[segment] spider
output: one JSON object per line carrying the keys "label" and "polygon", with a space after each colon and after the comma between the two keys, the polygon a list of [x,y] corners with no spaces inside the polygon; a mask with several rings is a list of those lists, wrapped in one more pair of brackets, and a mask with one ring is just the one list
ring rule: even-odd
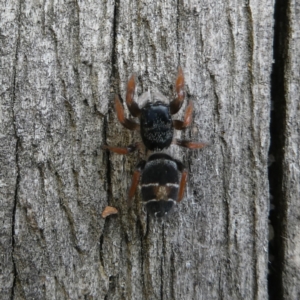
{"label": "spider", "polygon": [[[138,117],[140,122],[138,123],[125,117],[124,108],[117,94],[114,101],[118,119],[121,124],[128,129],[133,130],[139,130],[142,138],[143,143],[148,150],[155,151],[159,151],[169,147],[172,143],[184,147],[191,149],[200,149],[206,146],[207,144],[199,142],[195,142],[187,140],[173,139],[174,128],[178,130],[182,130],[188,127],[192,123],[193,103],[190,101],[186,109],[183,121],[177,120],[172,120],[171,115],[176,114],[180,109],[183,103],[185,97],[184,86],[184,75],[181,67],[179,67],[175,85],[176,97],[167,105],[168,101],[160,92],[154,92],[153,97],[158,101],[154,102],[150,102],[151,96],[149,92],[144,93],[140,98],[140,100],[146,100],[146,103],[141,109],[134,100],[135,86],[135,78],[133,74],[127,83],[126,103],[130,113],[134,117]],[[140,143],[130,144],[128,147],[117,147],[105,145],[101,147],[119,154],[127,154],[133,152],[141,147]]]}

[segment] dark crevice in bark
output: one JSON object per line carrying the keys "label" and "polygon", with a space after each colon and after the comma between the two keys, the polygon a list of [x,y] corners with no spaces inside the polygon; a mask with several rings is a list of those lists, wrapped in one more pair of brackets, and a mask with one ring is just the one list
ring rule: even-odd
{"label": "dark crevice in bark", "polygon": [[20,142],[19,138],[17,138],[16,147],[16,160],[17,174],[15,190],[14,202],[12,220],[12,252],[13,272],[14,276],[12,288],[11,299],[14,299],[15,290],[17,277],[18,273],[17,275],[16,263],[14,258],[15,244],[14,234],[15,230],[15,222],[17,206],[18,196],[18,191],[20,179],[20,175],[19,158],[18,151]]}
{"label": "dark crevice in bark", "polygon": [[175,286],[176,282],[175,278],[176,274],[175,265],[175,256],[174,249],[172,249],[170,259],[170,275],[171,273],[170,280],[170,289],[171,299],[175,299]]}
{"label": "dark crevice in bark", "polygon": [[103,250],[104,236],[105,235],[101,234],[99,244],[99,256],[100,262],[103,268],[104,268],[104,263]]}
{"label": "dark crevice in bark", "polygon": [[179,66],[181,65],[180,58],[181,58],[180,55],[180,44],[179,46],[180,41],[180,37],[179,33],[181,32],[180,29],[180,0],[177,0],[177,9],[176,26],[176,30],[177,46],[178,63],[178,67]]}
{"label": "dark crevice in bark", "polygon": [[165,235],[165,231],[164,224],[162,224],[162,250],[161,263],[160,267],[161,283],[161,291],[160,289],[161,299],[163,300],[164,292],[164,262],[166,254],[165,250],[166,244]]}
{"label": "dark crevice in bark", "polygon": [[162,255],[161,260],[160,272],[161,274],[161,285],[160,290],[161,300],[163,300],[163,293],[164,291],[163,286],[164,288],[163,281],[163,270],[164,272],[163,267],[163,261],[164,259]]}
{"label": "dark crevice in bark", "polygon": [[148,291],[147,281],[150,275],[149,271],[149,267],[147,265],[147,261],[146,259],[149,254],[149,242],[148,238],[150,229],[149,224],[150,220],[148,215],[146,215],[146,231],[143,226],[142,222],[139,218],[136,223],[138,235],[140,238],[140,242],[141,248],[140,252],[141,264],[140,262],[141,273],[142,279],[141,277],[142,285],[142,291],[143,295],[142,299],[148,299],[148,295],[147,291]]}
{"label": "dark crevice in bark", "polygon": [[110,277],[109,275],[109,286],[107,294],[105,295],[104,300],[106,300],[110,299],[110,296],[115,294],[116,289],[118,280],[117,276],[115,276],[111,275]]}
{"label": "dark crevice in bark", "polygon": [[118,61],[117,56],[118,58],[117,51],[117,31],[119,16],[119,12],[120,0],[115,0],[113,25],[112,32],[113,36],[112,49],[112,65],[111,84],[111,88],[118,94],[120,78],[118,67]]}
{"label": "dark crevice in bark", "polygon": [[140,243],[141,249],[140,254],[141,262],[140,266],[141,270],[141,279],[142,285],[143,299],[146,299],[146,289],[147,291],[145,284],[145,276],[144,271],[145,273],[144,266],[145,247],[145,241],[143,233],[143,227],[141,221],[138,219],[136,223],[136,224],[138,235],[140,239]]}
{"label": "dark crevice in bark", "polygon": [[[110,151],[106,151],[105,155],[106,159],[106,176],[107,184],[106,188],[107,196],[107,203],[110,204],[112,197],[112,191],[111,174],[111,170],[110,155]],[[102,132],[104,144],[107,144],[107,140],[108,124],[106,116],[104,119],[103,126],[103,132]]]}
{"label": "dark crevice in bark", "polygon": [[[113,37],[112,39],[111,60],[112,70],[111,68],[110,82],[112,92],[118,94],[119,78],[118,64],[117,55],[117,29],[118,19],[119,11],[118,13],[119,3],[120,0],[115,0],[114,13],[113,17],[112,32]],[[106,167],[106,176],[107,184],[106,182],[107,202],[110,206],[112,199],[112,187],[111,172],[110,151],[105,151]],[[104,270],[105,263],[104,265],[103,247],[105,235],[107,234],[109,218],[105,219],[105,223],[103,229],[102,235],[100,237],[100,262]],[[109,286],[106,294],[103,300],[108,300],[115,292],[117,279],[116,276],[109,276]],[[103,122],[103,129],[102,133],[103,139],[103,144],[107,144],[107,135],[109,128],[108,119],[105,115]]]}
{"label": "dark crevice in bark", "polygon": [[18,194],[20,179],[19,151],[21,144],[20,138],[17,131],[17,120],[15,111],[16,97],[16,83],[17,69],[19,50],[20,46],[21,30],[21,9],[22,1],[19,1],[18,28],[18,34],[16,43],[15,58],[15,63],[13,69],[12,95],[12,104],[13,124],[16,141],[15,157],[16,167],[16,183],[15,188],[13,208],[12,219],[12,234],[11,238],[12,242],[12,253],[13,273],[14,277],[12,287],[11,295],[11,299],[15,299],[15,290],[17,282],[17,276],[18,276],[15,259],[14,260],[15,245],[15,241],[14,237],[15,229],[16,215],[18,199]]}
{"label": "dark crevice in bark", "polygon": [[[117,60],[117,51],[116,47],[117,33],[117,26],[118,12],[119,2],[116,0],[115,2],[114,13],[113,26],[112,30],[113,36],[112,50],[112,54],[111,61],[112,59],[111,82],[111,90],[115,91],[118,90],[119,72],[118,73]],[[108,204],[110,204],[112,197],[112,192],[111,173],[110,152],[106,150],[105,158],[106,156],[106,168],[107,190],[107,200]],[[107,117],[104,118],[103,127],[103,132],[102,132],[104,144],[107,144],[107,133],[109,129],[108,120],[107,122]]]}
{"label": "dark crevice in bark", "polygon": [[274,61],[271,79],[271,119],[270,130],[271,140],[269,152],[269,158],[274,157],[274,159],[270,159],[269,164],[269,176],[271,207],[269,218],[274,230],[274,238],[269,241],[269,266],[268,285],[269,299],[283,299],[283,285],[282,278],[284,254],[284,245],[286,210],[287,208],[284,199],[283,190],[283,177],[284,169],[283,160],[284,156],[286,113],[286,103],[285,96],[286,92],[285,81],[285,77],[286,51],[288,47],[288,32],[289,22],[287,12],[290,1],[278,0],[275,3],[274,17],[275,21],[274,26],[274,40],[273,44],[274,54],[273,53]]}

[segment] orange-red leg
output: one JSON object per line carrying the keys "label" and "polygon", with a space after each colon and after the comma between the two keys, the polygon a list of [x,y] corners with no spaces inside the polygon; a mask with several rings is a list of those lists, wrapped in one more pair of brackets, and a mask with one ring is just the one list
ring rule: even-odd
{"label": "orange-red leg", "polygon": [[184,75],[181,67],[179,67],[176,81],[175,86],[175,88],[177,96],[170,104],[170,110],[171,114],[174,114],[178,112],[182,105],[183,101],[185,97],[184,86]]}
{"label": "orange-red leg", "polygon": [[187,179],[188,174],[186,170],[185,169],[182,173],[181,178],[179,189],[178,198],[177,197],[177,202],[180,202],[183,198],[185,191],[185,190]]}
{"label": "orange-red leg", "polygon": [[108,150],[118,154],[125,155],[131,153],[135,151],[142,146],[141,145],[140,143],[135,143],[137,144],[132,144],[127,147],[117,147],[104,145],[103,144],[101,148],[105,150]]}
{"label": "orange-red leg", "polygon": [[207,146],[209,144],[199,142],[195,142],[186,140],[182,140],[176,139],[173,141],[173,144],[175,144],[179,146],[191,149],[201,149]]}
{"label": "orange-red leg", "polygon": [[193,107],[193,103],[191,102],[190,102],[185,112],[184,120],[182,121],[177,120],[173,120],[173,124],[174,128],[178,130],[182,130],[186,128],[191,124],[192,120]]}
{"label": "orange-red leg", "polygon": [[128,206],[130,207],[132,203],[132,198],[134,197],[137,187],[139,183],[140,178],[142,170],[143,170],[146,163],[146,161],[142,160],[137,166],[132,177],[132,181],[131,186],[128,193]]}
{"label": "orange-red leg", "polygon": [[126,99],[126,103],[130,112],[133,117],[137,117],[140,116],[141,112],[141,111],[138,105],[133,99],[134,99],[135,87],[135,79],[134,75],[132,75],[128,82],[127,87]]}
{"label": "orange-red leg", "polygon": [[125,127],[131,130],[138,130],[140,127],[141,126],[137,123],[133,121],[126,118],[125,119],[124,108],[118,96],[116,94],[115,101],[115,108],[119,122]]}

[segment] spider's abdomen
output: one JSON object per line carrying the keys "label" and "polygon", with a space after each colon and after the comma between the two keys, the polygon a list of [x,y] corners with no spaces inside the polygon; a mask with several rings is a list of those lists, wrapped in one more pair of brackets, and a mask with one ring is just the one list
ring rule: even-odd
{"label": "spider's abdomen", "polygon": [[148,103],[142,110],[140,119],[141,133],[142,140],[148,150],[161,150],[165,148],[170,146],[173,138],[173,125],[171,115],[169,110],[169,106],[160,102],[153,103]]}
{"label": "spider's abdomen", "polygon": [[151,156],[146,164],[142,174],[141,183],[141,191],[143,200],[146,208],[149,213],[154,215],[158,217],[162,217],[170,212],[176,202],[178,195],[179,186],[179,182],[178,169],[176,164],[171,157],[167,155],[162,153],[158,153]]}

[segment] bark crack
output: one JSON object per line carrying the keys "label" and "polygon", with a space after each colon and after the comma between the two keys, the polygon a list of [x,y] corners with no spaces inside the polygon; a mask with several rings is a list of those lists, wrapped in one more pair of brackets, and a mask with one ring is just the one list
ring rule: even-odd
{"label": "bark crack", "polygon": [[164,296],[164,262],[166,254],[165,249],[166,251],[166,244],[165,233],[164,222],[162,225],[162,250],[161,263],[160,267],[161,283],[161,291],[160,289],[161,299],[163,300]]}
{"label": "bark crack", "polygon": [[273,53],[274,61],[271,78],[271,113],[270,136],[269,163],[269,168],[268,173],[269,179],[270,201],[270,209],[269,219],[274,231],[274,238],[269,241],[269,264],[268,287],[269,299],[283,299],[283,277],[282,279],[285,245],[284,238],[286,230],[285,224],[287,207],[285,202],[283,189],[284,159],[285,134],[286,130],[286,87],[285,80],[286,52],[288,48],[289,26],[288,11],[289,1],[281,0],[276,0],[274,8],[274,30]]}
{"label": "bark crack", "polygon": [[12,89],[12,108],[13,126],[15,135],[16,143],[15,153],[16,171],[16,183],[15,188],[13,208],[12,219],[12,234],[11,238],[12,242],[12,252],[11,252],[13,267],[13,275],[14,277],[12,287],[11,295],[11,299],[14,299],[18,273],[17,274],[17,270],[16,263],[14,258],[15,246],[15,242],[14,235],[15,231],[16,215],[18,199],[18,195],[20,179],[20,174],[19,153],[20,145],[21,141],[17,131],[17,120],[15,108],[16,102],[16,86],[17,68],[19,52],[20,45],[21,27],[21,0],[20,0],[18,10],[19,8],[18,15],[18,33],[16,42],[15,57],[15,63],[13,68]]}
{"label": "bark crack", "polygon": [[[117,21],[119,13],[118,10],[119,4],[119,0],[116,0],[115,3],[113,21],[112,33],[113,35],[112,52],[112,56],[111,58],[112,62],[111,79],[111,90],[115,91],[117,87],[118,86],[117,81],[119,81],[119,74],[117,64],[117,50],[116,46],[117,42]],[[108,204],[109,204],[112,198],[112,191],[111,174],[110,151],[105,151],[106,161],[106,174],[107,184],[106,188],[107,194],[107,200]],[[103,132],[102,132],[104,144],[108,144],[107,143],[108,122],[107,117],[104,117],[103,126]]]}
{"label": "bark crack", "polygon": [[112,35],[113,33],[112,52],[112,56],[111,85],[112,90],[116,91],[117,90],[118,92],[119,81],[120,83],[120,77],[118,69],[118,61],[117,56],[118,58],[117,51],[117,29],[118,25],[119,13],[120,0],[115,0],[114,13],[113,20]]}
{"label": "bark crack", "polygon": [[180,39],[179,32],[180,34],[180,0],[177,0],[177,8],[176,25],[176,30],[177,46],[178,63],[178,66],[180,66],[180,47],[179,43]]}
{"label": "bark crack", "polygon": [[146,250],[145,240],[146,236],[144,234],[142,223],[140,219],[137,219],[136,226],[139,238],[140,238],[140,248],[141,246],[140,252],[141,264],[140,262],[141,273],[142,291],[143,295],[143,299],[146,298],[146,295],[145,276],[144,264],[145,258],[144,259],[145,254],[145,248]]}
{"label": "bark crack", "polygon": [[176,282],[175,278],[176,274],[175,265],[175,255],[173,247],[171,250],[170,261],[170,293],[171,299],[175,299],[175,286]]}
{"label": "bark crack", "polygon": [[[112,191],[111,174],[111,170],[110,155],[110,151],[105,151],[106,161],[106,175],[107,183],[106,187],[107,197],[107,203],[110,204],[112,197]],[[107,138],[108,124],[107,119],[105,116],[103,123],[103,138],[104,144],[107,144]]]}
{"label": "bark crack", "polygon": [[[118,69],[117,52],[117,29],[119,13],[119,5],[120,0],[115,0],[112,29],[112,36],[111,63],[112,66],[111,71],[110,79],[111,91],[118,91],[118,89],[120,78]],[[107,185],[106,183],[107,200],[108,206],[111,202],[113,197],[112,194],[111,164],[110,159],[110,152],[105,150],[106,170],[106,175]],[[103,246],[104,242],[105,234],[107,230],[109,219],[105,219],[102,233],[100,237],[100,263],[104,272],[105,272],[105,265],[103,253]],[[109,282],[108,287],[104,300],[109,299],[109,296],[115,292],[116,287],[118,280],[117,276],[110,275],[108,282]],[[103,132],[102,132],[104,144],[107,144],[108,120],[107,116],[105,116],[103,122]]]}

